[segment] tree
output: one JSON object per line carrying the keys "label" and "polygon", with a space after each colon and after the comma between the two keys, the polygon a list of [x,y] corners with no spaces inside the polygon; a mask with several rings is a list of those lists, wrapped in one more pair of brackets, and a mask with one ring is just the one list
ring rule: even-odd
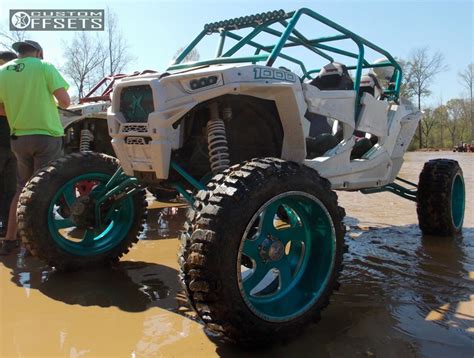
{"label": "tree", "polygon": [[[444,63],[444,55],[438,51],[431,55],[428,47],[422,47],[413,50],[405,66],[406,67],[405,80],[405,90],[408,97],[414,97],[417,99],[418,109],[421,110],[421,99],[431,94],[430,86],[435,76],[439,73],[448,69],[448,68]],[[419,139],[419,145],[421,149],[423,145],[422,136],[422,127],[420,124],[418,133]]]}
{"label": "tree", "polygon": [[71,78],[76,86],[79,100],[102,78],[108,75],[113,75],[118,73],[122,73],[125,69],[134,59],[130,54],[128,45],[121,32],[118,26],[118,20],[116,14],[108,8],[105,29],[105,34],[100,36],[94,36],[84,32],[76,34],[69,44],[64,43],[64,56],[66,60],[63,70],[66,75]]}
{"label": "tree", "polygon": [[429,147],[432,143],[432,139],[430,135],[434,127],[437,122],[437,117],[436,117],[434,112],[431,108],[427,108],[424,112],[422,119],[419,125],[422,130],[423,135],[425,139],[425,147]]}
{"label": "tree", "polygon": [[446,103],[447,117],[446,126],[451,136],[452,146],[456,145],[458,140],[465,140],[464,136],[468,114],[468,107],[466,101],[463,99],[451,99]]}
{"label": "tree", "polygon": [[22,41],[25,39],[27,32],[25,31],[11,31],[1,30],[0,33],[0,46],[4,48],[9,51],[13,51],[14,52],[13,48],[11,47],[13,43],[17,42]]}
{"label": "tree", "polygon": [[446,106],[443,105],[442,100],[440,100],[439,104],[435,110],[433,111],[433,115],[436,119],[436,122],[438,126],[439,130],[439,141],[437,145],[438,147],[445,148],[444,132],[448,115],[447,116]]}
{"label": "tree", "polygon": [[83,97],[86,93],[95,83],[100,75],[98,72],[106,57],[100,40],[98,37],[94,37],[86,32],[79,32],[74,35],[74,37],[69,45],[65,44],[64,55],[66,62],[63,68],[64,73],[72,79],[77,88],[79,99]]}
{"label": "tree", "polygon": [[118,74],[123,72],[124,70],[134,59],[130,54],[127,42],[124,38],[122,33],[118,26],[118,20],[116,14],[111,9],[107,7],[107,14],[105,30],[106,41],[105,42],[105,54],[107,57],[102,66],[102,76]]}
{"label": "tree", "polygon": [[396,58],[396,60],[399,64],[402,70],[402,74],[403,78],[401,85],[400,92],[400,96],[409,98],[413,96],[410,90],[410,86],[409,79],[407,75],[408,71],[408,62],[402,59],[398,58]]}
{"label": "tree", "polygon": [[474,116],[473,111],[474,113],[473,100],[473,93],[474,71],[474,63],[470,63],[464,71],[458,73],[459,79],[461,84],[467,89],[469,96],[470,108],[469,119],[471,130],[471,137],[470,135],[471,140],[474,140]]}
{"label": "tree", "polygon": [[[182,63],[190,62],[194,62],[199,60],[200,59],[200,55],[197,49],[195,48],[193,48],[185,57],[182,61]],[[184,48],[185,47],[180,47],[176,52],[174,56],[173,55],[173,60],[177,60],[175,59],[183,52]]]}

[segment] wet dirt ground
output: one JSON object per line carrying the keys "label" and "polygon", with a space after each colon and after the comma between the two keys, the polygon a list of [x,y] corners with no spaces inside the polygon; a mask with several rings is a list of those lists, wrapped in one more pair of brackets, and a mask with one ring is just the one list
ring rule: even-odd
{"label": "wet dirt ground", "polygon": [[148,357],[249,356],[270,357],[281,356],[306,357],[474,357],[474,155],[466,153],[407,153],[400,177],[416,182],[424,161],[437,157],[453,158],[459,161],[464,171],[467,193],[467,201],[463,238],[443,240],[432,237],[422,237],[417,225],[415,204],[388,193],[365,195],[358,193],[339,193],[340,202],[346,209],[347,240],[349,248],[341,278],[341,288],[333,297],[320,322],[310,328],[296,340],[263,348],[257,352],[243,351],[231,344],[217,342],[207,337],[201,324],[187,308],[177,281],[176,255],[178,244],[176,237],[182,222],[184,209],[164,212],[157,203],[151,204],[146,235],[115,268],[65,274],[53,271],[34,258],[18,256],[0,258],[0,357]]}

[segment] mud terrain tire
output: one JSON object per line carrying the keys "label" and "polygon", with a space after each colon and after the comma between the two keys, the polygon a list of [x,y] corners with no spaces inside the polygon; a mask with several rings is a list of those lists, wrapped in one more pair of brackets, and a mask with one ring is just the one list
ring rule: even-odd
{"label": "mud terrain tire", "polygon": [[[118,160],[108,155],[92,152],[85,152],[68,155],[52,162],[45,168],[37,173],[27,184],[21,193],[18,210],[19,232],[23,241],[34,255],[59,270],[74,270],[110,264],[118,261],[120,257],[127,253],[132,245],[137,242],[139,236],[142,231],[146,215],[146,203],[144,190],[140,191],[127,200],[130,217],[126,218],[122,215],[117,218],[127,221],[128,231],[120,233],[114,237],[119,231],[109,230],[111,241],[96,249],[101,244],[100,240],[107,240],[107,236],[94,238],[93,247],[82,251],[77,249],[67,241],[66,246],[60,244],[62,239],[55,234],[50,225],[51,217],[56,218],[50,209],[53,201],[60,189],[80,176],[91,174],[101,176],[105,182],[115,173],[119,166]],[[61,215],[68,210],[60,207],[58,211]],[[123,208],[122,206],[115,210],[120,213]],[[72,190],[77,193],[76,189]]]}
{"label": "mud terrain tire", "polygon": [[[181,280],[191,305],[210,331],[245,346],[255,346],[278,340],[285,340],[298,334],[308,323],[318,321],[322,310],[327,306],[333,290],[338,288],[337,280],[342,267],[345,228],[342,222],[345,212],[337,204],[337,196],[330,188],[330,183],[314,171],[304,166],[274,158],[256,159],[236,165],[217,175],[207,184],[208,191],[200,191],[197,195],[193,210],[189,210],[185,229],[182,233],[179,259]],[[330,259],[320,261],[331,261],[316,291],[306,291],[304,295],[314,294],[296,314],[275,313],[259,310],[252,300],[251,292],[244,288],[247,277],[242,279],[242,267],[252,263],[247,257],[246,245],[256,221],[259,229],[251,237],[250,241],[263,239],[263,246],[270,236],[262,233],[265,226],[267,211],[271,213],[273,231],[273,218],[278,218],[278,200],[295,200],[295,207],[301,208],[295,198],[301,198],[309,206],[317,202],[321,211],[311,211],[312,216],[306,216],[313,225],[320,220],[326,220],[330,228],[330,235],[316,234],[304,227],[305,232],[310,232],[305,251],[313,254],[311,242],[322,252],[326,241],[331,247]],[[324,264],[316,263],[299,266],[290,274],[292,282],[282,292],[283,278],[279,278],[277,296],[296,294],[292,288],[308,280],[307,272],[323,272]],[[298,246],[291,241],[289,251],[275,258],[268,258],[266,262],[290,262],[286,261],[293,249],[297,252]],[[301,221],[295,220],[295,228],[300,230]],[[258,267],[253,269],[252,277],[257,271]],[[251,258],[259,261],[260,255]],[[270,284],[266,290],[272,289]]]}
{"label": "mud terrain tire", "polygon": [[436,159],[426,162],[419,178],[417,197],[417,211],[420,229],[424,235],[441,236],[451,236],[459,234],[462,230],[462,225],[464,216],[465,202],[465,191],[463,173],[457,161],[446,159]]}

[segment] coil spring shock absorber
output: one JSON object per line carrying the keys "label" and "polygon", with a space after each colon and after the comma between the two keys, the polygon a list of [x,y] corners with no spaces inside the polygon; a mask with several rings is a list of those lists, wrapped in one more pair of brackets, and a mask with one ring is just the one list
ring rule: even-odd
{"label": "coil spring shock absorber", "polygon": [[[227,141],[224,121],[219,116],[217,103],[215,102],[210,105],[210,119],[207,124],[208,146],[209,156],[211,169],[213,174],[216,174],[228,168],[230,163],[229,154],[229,150]],[[227,109],[223,111],[228,115],[229,111]]]}
{"label": "coil spring shock absorber", "polygon": [[81,130],[80,139],[80,144],[79,146],[80,152],[90,151],[90,145],[94,139],[93,133],[88,129],[83,129]]}

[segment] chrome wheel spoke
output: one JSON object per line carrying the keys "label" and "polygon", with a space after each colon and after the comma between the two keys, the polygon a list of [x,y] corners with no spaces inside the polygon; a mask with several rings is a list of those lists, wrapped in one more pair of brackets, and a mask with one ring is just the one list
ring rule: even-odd
{"label": "chrome wheel spoke", "polygon": [[265,277],[268,273],[269,269],[263,265],[257,265],[253,273],[246,277],[246,278],[243,282],[243,284],[245,291],[249,294]]}

